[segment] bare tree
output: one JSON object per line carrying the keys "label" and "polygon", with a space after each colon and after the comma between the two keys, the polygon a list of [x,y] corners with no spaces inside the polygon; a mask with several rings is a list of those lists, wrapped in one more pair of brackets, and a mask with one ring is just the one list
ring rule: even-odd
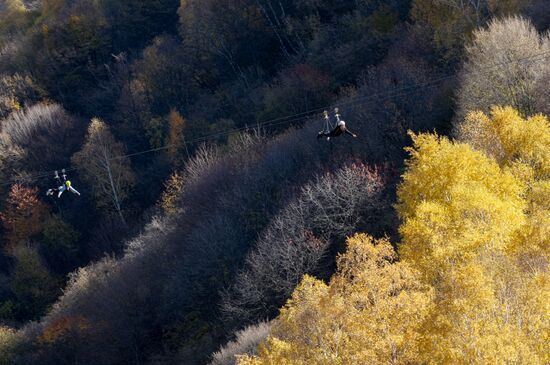
{"label": "bare tree", "polygon": [[291,294],[295,287],[306,273],[314,273],[330,246],[360,228],[370,216],[375,214],[380,205],[379,194],[383,184],[379,175],[363,165],[354,165],[343,168],[334,174],[330,174],[320,177],[303,187],[300,195],[276,216],[262,235],[255,248],[247,256],[244,269],[237,275],[234,286],[223,294],[222,310],[229,320],[246,321],[273,315],[285,299]]}
{"label": "bare tree", "polygon": [[540,35],[529,21],[520,17],[513,17],[500,20],[495,20],[490,23],[487,29],[481,29],[475,32],[473,42],[466,47],[467,60],[464,66],[461,78],[461,85],[457,98],[458,109],[455,121],[460,122],[469,111],[480,110],[486,112],[494,105],[513,106],[525,115],[530,115],[540,112],[546,113],[550,112],[550,98],[548,92],[540,92],[547,87],[550,73],[550,34]]}
{"label": "bare tree", "polygon": [[78,120],[70,115],[59,104],[40,103],[13,113],[3,121],[0,130],[0,140],[1,160],[9,159],[10,165],[21,165],[16,167],[17,170],[33,171],[38,170],[47,170],[68,163],[70,154],[76,149],[82,138],[82,133],[78,130],[81,125]]}
{"label": "bare tree", "polygon": [[269,334],[271,327],[271,323],[263,321],[257,324],[249,326],[235,333],[235,340],[229,342],[213,354],[212,360],[209,365],[236,365],[236,355],[244,355],[242,354],[252,355],[256,354],[257,347]]}
{"label": "bare tree", "polygon": [[128,197],[135,180],[131,167],[130,161],[128,157],[124,156],[125,148],[121,143],[115,140],[108,127],[104,122],[98,119],[93,119],[88,129],[88,134],[84,145],[81,150],[73,156],[73,162],[82,172],[84,177],[92,188],[95,196],[98,207],[103,207],[112,206],[115,210],[124,224],[126,224],[124,216],[122,212],[122,203]]}

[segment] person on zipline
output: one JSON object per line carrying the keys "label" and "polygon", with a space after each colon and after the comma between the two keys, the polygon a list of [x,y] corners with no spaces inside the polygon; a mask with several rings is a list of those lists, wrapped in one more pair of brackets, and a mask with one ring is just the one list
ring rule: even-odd
{"label": "person on zipline", "polygon": [[57,188],[53,188],[48,190],[46,194],[46,195],[50,196],[54,194],[54,192],[58,191],[58,198],[60,198],[62,194],[66,191],[70,191],[70,192],[79,196],[81,195],[76,189],[71,186],[71,181],[66,179],[65,169],[64,171],[63,169],[63,181],[62,183],[57,171],[55,171],[55,178],[58,182],[62,184]]}
{"label": "person on zipline", "polygon": [[[326,130],[324,130],[319,132],[317,137],[318,139],[324,137],[326,137],[327,141],[330,140],[330,137],[338,137],[342,135],[342,134],[346,134],[350,135],[356,139],[357,135],[348,130],[344,121],[340,119],[340,115],[336,108],[336,116],[337,120],[336,127],[330,131],[329,131],[327,126]],[[328,121],[328,113],[325,112],[325,117]],[[328,127],[328,122],[327,121],[327,125]]]}

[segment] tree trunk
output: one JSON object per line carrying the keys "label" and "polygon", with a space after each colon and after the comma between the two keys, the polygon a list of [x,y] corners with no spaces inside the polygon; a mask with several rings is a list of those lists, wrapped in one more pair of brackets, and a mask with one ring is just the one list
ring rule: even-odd
{"label": "tree trunk", "polygon": [[108,157],[106,148],[104,147],[103,151],[105,160],[105,166],[107,170],[110,183],[114,201],[115,207],[120,218],[125,228],[127,225],[124,217],[122,213],[120,202],[118,196],[118,195],[114,182],[110,165],[109,159]]}

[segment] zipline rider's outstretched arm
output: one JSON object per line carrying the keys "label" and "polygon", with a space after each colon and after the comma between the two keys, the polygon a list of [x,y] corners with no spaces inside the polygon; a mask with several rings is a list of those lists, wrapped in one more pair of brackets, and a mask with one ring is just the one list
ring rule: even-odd
{"label": "zipline rider's outstretched arm", "polygon": [[69,186],[68,190],[73,193],[78,195],[79,196],[81,195],[78,191],[71,186]]}
{"label": "zipline rider's outstretched arm", "polygon": [[344,122],[339,122],[343,124],[341,124],[335,127],[332,131],[328,132],[324,131],[319,132],[317,138],[325,137],[327,138],[334,137],[338,137],[342,135],[342,134],[346,134],[350,135],[355,138],[358,136],[347,129]]}

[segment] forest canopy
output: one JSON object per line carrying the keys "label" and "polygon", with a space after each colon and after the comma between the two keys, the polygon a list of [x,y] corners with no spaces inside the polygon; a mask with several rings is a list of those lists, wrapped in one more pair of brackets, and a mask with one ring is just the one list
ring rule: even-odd
{"label": "forest canopy", "polygon": [[[408,0],[0,0],[0,365],[329,364],[549,364],[550,331],[550,122],[550,3],[545,0],[508,1]],[[350,132],[330,134],[338,117]]]}

